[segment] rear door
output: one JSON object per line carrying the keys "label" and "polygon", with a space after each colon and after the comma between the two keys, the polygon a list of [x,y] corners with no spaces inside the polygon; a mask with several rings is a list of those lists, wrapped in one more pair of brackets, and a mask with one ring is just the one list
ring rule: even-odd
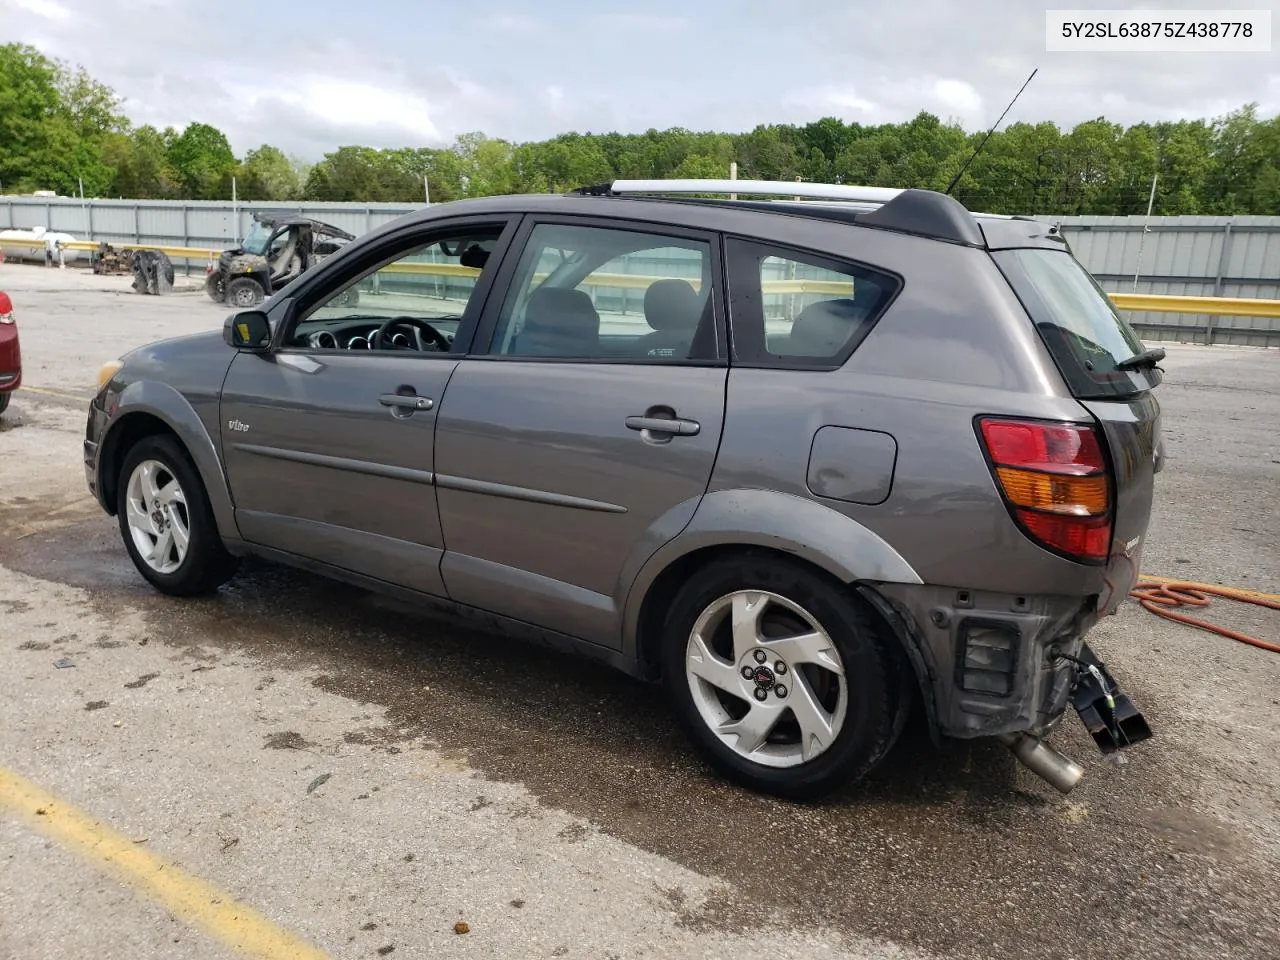
{"label": "rear door", "polygon": [[620,645],[620,611],[637,566],[688,523],[709,482],[721,435],[727,372],[718,247],[712,234],[604,220],[529,217],[516,240],[490,302],[476,352],[458,364],[439,415],[436,443],[437,483],[446,553],[441,570],[450,598],[611,647]]}
{"label": "rear door", "polygon": [[1113,592],[1101,601],[1110,612],[1122,602],[1139,571],[1142,548],[1152,508],[1155,474],[1161,467],[1162,452],[1160,407],[1153,391],[1161,381],[1160,371],[1149,361],[1129,368],[1124,362],[1142,354],[1147,348],[1087,270],[1064,249],[1029,248],[996,251],[992,254],[1030,316],[1074,396],[1092,414],[1106,435],[1115,481],[1115,518],[1108,580]]}
{"label": "rear door", "polygon": [[247,542],[315,560],[404,587],[443,597],[439,566],[443,550],[434,483],[436,417],[449,380],[470,341],[490,279],[510,230],[506,217],[428,227],[389,238],[354,261],[317,274],[292,309],[283,301],[274,350],[266,354],[241,353],[234,359],[224,384],[221,403],[222,447],[239,530]]}

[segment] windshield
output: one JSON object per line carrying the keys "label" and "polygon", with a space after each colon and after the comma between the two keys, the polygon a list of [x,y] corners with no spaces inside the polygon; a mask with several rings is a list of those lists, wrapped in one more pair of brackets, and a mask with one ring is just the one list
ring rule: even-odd
{"label": "windshield", "polygon": [[1150,369],[1128,371],[1116,369],[1117,364],[1142,352],[1146,348],[1135,332],[1087,270],[1066,251],[1042,249],[1021,249],[996,252],[993,256],[1023,304],[1075,396],[1084,400],[1131,396],[1159,384],[1159,374]]}
{"label": "windshield", "polygon": [[266,253],[272,233],[271,229],[260,222],[255,220],[251,225],[242,243],[242,247],[247,253],[262,255]]}

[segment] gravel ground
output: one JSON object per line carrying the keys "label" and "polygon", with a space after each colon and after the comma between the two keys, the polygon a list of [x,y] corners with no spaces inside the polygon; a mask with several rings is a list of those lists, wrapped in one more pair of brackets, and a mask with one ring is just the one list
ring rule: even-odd
{"label": "gravel ground", "polygon": [[[1054,742],[1089,768],[1081,787],[1063,799],[989,743],[933,747],[917,727],[871,780],[824,803],[801,808],[743,792],[714,778],[688,750],[656,692],[595,666],[435,620],[349,587],[254,562],[217,598],[181,603],[155,595],[129,565],[113,523],[86,496],[80,459],[84,401],[32,392],[19,394],[0,426],[0,760],[339,956],[410,956],[1033,958],[1274,958],[1280,951],[1273,896],[1280,877],[1280,739],[1273,720],[1280,701],[1280,657],[1155,618],[1131,604],[1096,630],[1092,643],[1148,715],[1157,735],[1118,764],[1104,761],[1072,719]],[[1144,561],[1146,572],[1280,591],[1280,439],[1280,352],[1170,346],[1163,387],[1168,454]],[[230,953],[22,827],[0,820],[0,957],[222,957]],[[194,292],[153,299],[129,293],[127,279],[6,265],[0,283],[16,300],[29,386],[87,398],[98,364],[150,339],[219,326],[225,311]],[[1209,616],[1259,635],[1280,638],[1280,615],[1215,600]]]}

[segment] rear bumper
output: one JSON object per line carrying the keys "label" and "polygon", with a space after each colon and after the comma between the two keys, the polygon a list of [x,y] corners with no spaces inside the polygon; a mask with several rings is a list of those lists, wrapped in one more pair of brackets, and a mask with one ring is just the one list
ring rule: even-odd
{"label": "rear bumper", "polygon": [[892,609],[901,641],[909,648],[930,706],[931,717],[940,735],[957,738],[989,737],[1009,733],[1025,733],[1044,737],[1058,725],[1069,706],[1075,671],[1073,663],[1055,656],[1057,651],[1074,657],[1080,653],[1084,638],[1097,620],[1096,597],[1008,595],[919,585],[881,584],[876,591]]}

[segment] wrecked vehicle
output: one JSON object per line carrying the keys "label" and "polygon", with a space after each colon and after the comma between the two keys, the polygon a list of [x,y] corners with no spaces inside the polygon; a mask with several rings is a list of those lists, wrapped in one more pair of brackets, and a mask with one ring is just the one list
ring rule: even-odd
{"label": "wrecked vehicle", "polygon": [[92,273],[99,275],[126,275],[132,272],[132,251],[128,249],[118,251],[109,243],[105,241],[100,241],[97,250],[91,253]]}
{"label": "wrecked vehicle", "polygon": [[240,246],[222,252],[217,262],[209,267],[205,288],[212,301],[242,308],[255,306],[354,239],[353,235],[333,225],[302,216],[255,213],[253,223]]}
{"label": "wrecked vehicle", "polygon": [[[1145,740],[1152,731],[1087,643],[1091,629],[1123,605],[1141,567],[1157,473],[1164,464],[1159,401],[1162,349],[1146,347],[1051,223],[974,213],[946,193],[795,181],[618,181],[563,196],[514,195],[436,204],[374,230],[261,306],[230,313],[222,331],[149,344],[102,368],[83,444],[88,487],[118,523],[123,547],[142,577],[163,593],[182,597],[217,590],[250,554],[455,612],[661,683],[690,740],[719,772],[754,789],[808,799],[864,776],[892,750],[910,713],[919,711],[935,739],[992,739],[1064,794],[1085,771],[1046,742],[1073,709],[1103,754]],[[778,200],[700,199],[704,194],[766,195]],[[626,296],[643,300],[640,313],[622,314]],[[343,302],[359,286],[358,308]]]}
{"label": "wrecked vehicle", "polygon": [[133,252],[130,261],[134,278],[132,286],[136,292],[152,295],[161,295],[171,291],[174,283],[174,268],[167,254],[159,250],[138,250]]}

